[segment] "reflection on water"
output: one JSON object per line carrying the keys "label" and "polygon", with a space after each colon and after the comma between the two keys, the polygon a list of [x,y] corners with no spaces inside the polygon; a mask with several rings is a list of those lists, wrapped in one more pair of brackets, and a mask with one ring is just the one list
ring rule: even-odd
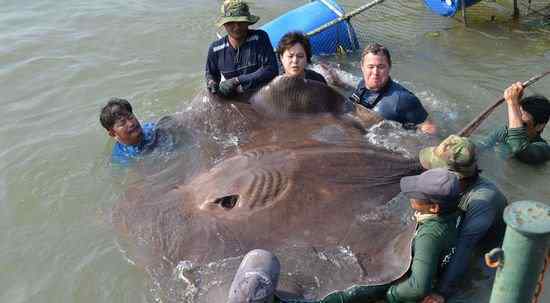
{"label": "reflection on water", "polygon": [[[217,1],[121,1],[26,1],[5,0],[0,7],[0,110],[3,114],[0,126],[0,241],[0,302],[145,302],[154,300],[154,291],[143,271],[126,262],[115,239],[108,217],[111,208],[134,177],[113,174],[108,161],[111,143],[98,122],[99,109],[111,96],[128,97],[141,121],[156,120],[163,115],[172,113],[191,100],[201,85],[207,46],[215,36],[214,21],[219,10]],[[430,13],[420,1],[387,1],[352,19],[361,43],[376,41],[385,44],[393,53],[392,77],[416,93],[432,114],[446,135],[457,131],[489,104],[500,97],[504,88],[513,81],[524,80],[550,67],[550,36],[546,24],[511,25],[507,18],[509,10],[501,11],[483,3],[470,11],[470,26],[466,28],[454,19],[443,18]],[[534,168],[489,152],[479,158],[485,175],[496,181],[511,200],[532,199],[550,203],[549,165]],[[252,9],[266,21],[301,3],[289,0],[252,1]],[[460,302],[486,302],[489,284],[480,268],[473,276],[472,285],[461,297]],[[358,53],[343,57],[323,58],[333,64],[340,64],[354,82],[360,74]],[[484,135],[493,127],[506,123],[505,113],[500,109],[483,124],[477,135]],[[544,80],[531,87],[528,92],[550,95],[550,81]],[[359,0],[341,0],[348,11],[364,3]],[[494,22],[486,12],[496,12],[497,18]],[[239,142],[219,136],[230,145]],[[546,293],[541,301],[550,300],[550,294]],[[389,146],[399,147],[390,141]]]}

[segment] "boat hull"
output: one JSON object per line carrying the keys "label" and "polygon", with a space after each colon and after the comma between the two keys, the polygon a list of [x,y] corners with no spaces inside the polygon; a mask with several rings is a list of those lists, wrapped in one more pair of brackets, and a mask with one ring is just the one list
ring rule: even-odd
{"label": "boat hull", "polygon": [[[291,31],[297,31],[305,33],[312,31],[329,22],[340,17],[345,13],[341,7],[334,1],[330,0],[317,0],[292,10],[262,26],[261,29],[267,32],[270,38],[272,45],[276,47],[283,35]],[[340,49],[350,52],[358,49],[359,46],[355,32],[350,22],[346,21],[342,21],[321,32],[310,37],[310,41],[313,55],[329,55],[334,54]]]}

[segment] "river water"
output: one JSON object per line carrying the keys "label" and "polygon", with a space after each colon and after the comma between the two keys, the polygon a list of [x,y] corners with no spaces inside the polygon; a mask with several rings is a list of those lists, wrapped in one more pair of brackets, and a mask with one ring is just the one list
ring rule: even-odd
{"label": "river water", "polygon": [[[99,0],[95,1],[69,0],[54,1],[1,0],[0,9],[0,161],[0,302],[147,302],[156,299],[147,275],[125,258],[117,244],[108,214],[125,189],[126,177],[112,174],[108,164],[112,142],[98,123],[98,111],[108,98],[116,96],[130,99],[140,120],[155,120],[189,102],[203,84],[203,69],[208,44],[216,37],[214,22],[219,9],[219,1],[203,0]],[[548,27],[511,26],[500,9],[475,10],[468,29],[455,20],[439,17],[428,11],[420,1],[389,0],[353,20],[361,45],[373,41],[384,43],[392,52],[394,64],[392,76],[418,94],[446,135],[457,131],[485,107],[500,97],[504,88],[513,81],[526,79],[550,67],[550,34]],[[480,157],[484,173],[498,183],[512,201],[530,199],[550,203],[550,166],[530,167],[491,153]],[[251,1],[253,13],[262,16],[261,23],[305,2],[290,0]],[[359,75],[357,53],[344,57],[323,58],[355,76]],[[483,134],[506,121],[504,111],[499,110],[477,132]],[[490,290],[477,286],[460,301],[486,301]],[[528,91],[550,95],[550,78],[536,84]],[[339,1],[349,10],[364,3],[357,0]],[[499,12],[496,21],[490,22],[486,10]]]}

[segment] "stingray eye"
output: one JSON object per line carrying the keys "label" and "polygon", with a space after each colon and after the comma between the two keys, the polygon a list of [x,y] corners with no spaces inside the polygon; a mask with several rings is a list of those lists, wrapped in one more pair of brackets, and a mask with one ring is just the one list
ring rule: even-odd
{"label": "stingray eye", "polygon": [[236,204],[239,198],[239,196],[237,195],[228,195],[230,196],[226,196],[216,199],[214,202],[214,204],[218,204],[222,207],[226,209],[232,209]]}

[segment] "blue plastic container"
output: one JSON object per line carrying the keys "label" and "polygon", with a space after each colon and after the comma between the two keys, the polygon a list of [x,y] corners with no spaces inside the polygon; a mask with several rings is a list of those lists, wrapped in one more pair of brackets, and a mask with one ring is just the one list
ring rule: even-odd
{"label": "blue plastic container", "polygon": [[[273,47],[276,47],[283,35],[290,31],[300,31],[304,33],[308,33],[333,20],[338,18],[344,14],[343,10],[335,1],[329,0],[317,0],[309,3],[290,11],[260,27],[267,32],[270,38]],[[321,32],[310,37],[310,41],[313,55],[326,55],[335,54],[339,46],[343,47],[346,51],[352,51],[357,50],[359,46],[354,29],[350,23],[346,21],[342,21]]]}
{"label": "blue plastic container", "polygon": [[[424,0],[425,3],[433,12],[442,16],[454,16],[461,8],[461,0]],[[482,0],[465,0],[465,6],[468,7],[477,3]]]}

